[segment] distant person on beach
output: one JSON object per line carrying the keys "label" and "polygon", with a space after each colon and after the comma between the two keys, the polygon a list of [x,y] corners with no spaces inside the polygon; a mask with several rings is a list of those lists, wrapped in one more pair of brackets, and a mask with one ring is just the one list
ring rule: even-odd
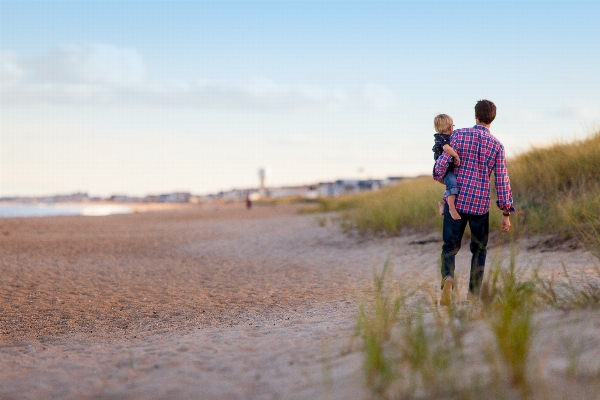
{"label": "distant person on beach", "polygon": [[455,202],[458,191],[456,176],[453,171],[454,166],[460,165],[460,158],[456,151],[451,147],[450,142],[451,135],[454,127],[452,118],[445,114],[440,114],[434,118],[434,127],[436,132],[434,135],[434,145],[432,149],[434,156],[434,160],[437,160],[442,153],[447,152],[453,159],[449,165],[446,173],[443,178],[443,182],[446,186],[446,190],[444,194],[444,200],[440,200],[438,204],[440,215],[444,215],[444,207],[447,200],[451,217],[456,220],[461,218],[455,207]]}
{"label": "distant person on beach", "polygon": [[[448,204],[445,205],[443,225],[443,243],[441,257],[442,292],[439,305],[446,306],[451,305],[454,284],[455,256],[460,249],[465,228],[468,222],[471,232],[470,250],[472,254],[469,285],[469,295],[479,295],[481,288],[485,266],[489,228],[490,188],[490,175],[494,172],[497,197],[497,206],[503,211],[502,222],[502,232],[508,232],[511,226],[510,214],[514,212],[512,193],[506,163],[504,147],[500,141],[491,134],[490,127],[496,115],[496,106],[490,100],[479,100],[475,106],[475,119],[476,123],[474,127],[455,130],[450,138],[450,145],[460,156],[460,164],[455,166],[454,171],[456,175],[458,191],[455,205],[461,219],[455,219],[450,216]],[[444,151],[437,159],[434,167],[433,178],[441,183],[448,170],[453,157]]]}

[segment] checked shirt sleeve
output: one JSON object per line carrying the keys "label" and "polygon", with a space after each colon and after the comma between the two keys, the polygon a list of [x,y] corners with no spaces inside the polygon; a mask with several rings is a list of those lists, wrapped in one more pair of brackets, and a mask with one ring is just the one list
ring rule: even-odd
{"label": "checked shirt sleeve", "polygon": [[433,175],[433,179],[440,182],[443,182],[443,179],[448,169],[449,164],[452,160],[452,156],[444,152],[440,156],[436,161],[434,166]]}
{"label": "checked shirt sleeve", "polygon": [[507,170],[504,148],[500,148],[497,154],[494,169],[496,191],[498,199],[497,204],[498,207],[503,210],[507,210],[511,213],[515,212],[513,205],[512,191],[510,186],[510,182]]}

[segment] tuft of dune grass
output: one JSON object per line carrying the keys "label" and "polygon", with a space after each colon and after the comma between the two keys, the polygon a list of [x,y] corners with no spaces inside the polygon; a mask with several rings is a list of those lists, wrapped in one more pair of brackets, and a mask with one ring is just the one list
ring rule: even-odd
{"label": "tuft of dune grass", "polygon": [[366,192],[334,198],[326,198],[320,199],[321,211],[340,211],[342,215],[342,226],[347,230],[355,230],[361,233],[369,233],[389,235],[396,235],[407,229],[416,230],[431,230],[441,227],[442,220],[439,215],[437,203],[442,198],[444,186],[429,177],[420,177],[406,180],[394,186],[386,187],[375,192]]}
{"label": "tuft of dune grass", "polygon": [[522,213],[528,231],[532,233],[555,233],[568,236],[582,229],[599,229],[600,221],[596,218],[600,213],[600,130],[586,139],[567,143],[557,143],[547,148],[535,148],[510,160],[508,164],[510,178],[516,205]]}
{"label": "tuft of dune grass", "polygon": [[542,148],[534,148],[510,160],[509,169],[513,191],[520,196],[534,202],[542,202],[556,199],[557,195],[585,193],[597,188],[600,176],[600,130],[586,139],[567,143],[556,143],[551,146]]}
{"label": "tuft of dune grass", "polygon": [[362,343],[364,383],[373,399],[480,399],[533,399],[600,398],[600,365],[595,357],[587,357],[587,353],[596,354],[600,348],[598,340],[583,327],[597,331],[597,312],[600,306],[600,264],[596,265],[596,273],[577,283],[565,270],[562,279],[540,277],[536,269],[532,275],[517,266],[513,248],[508,265],[497,258],[485,279],[480,297],[467,296],[465,301],[459,293],[454,293],[451,307],[438,307],[436,293],[431,293],[429,303],[415,300],[428,286],[416,288],[406,280],[395,281],[389,259],[381,271],[373,274],[373,287],[358,314],[356,334]]}

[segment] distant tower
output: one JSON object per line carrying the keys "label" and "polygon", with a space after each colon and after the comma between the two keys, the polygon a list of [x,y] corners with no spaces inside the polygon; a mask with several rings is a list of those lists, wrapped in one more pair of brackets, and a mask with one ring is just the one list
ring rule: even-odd
{"label": "distant tower", "polygon": [[270,174],[270,169],[268,168],[260,168],[258,171],[260,185],[259,188],[262,192],[266,189],[267,183],[267,179],[269,178]]}
{"label": "distant tower", "polygon": [[264,168],[260,168],[258,171],[260,185],[259,186],[260,191],[265,189],[266,174],[266,170]]}

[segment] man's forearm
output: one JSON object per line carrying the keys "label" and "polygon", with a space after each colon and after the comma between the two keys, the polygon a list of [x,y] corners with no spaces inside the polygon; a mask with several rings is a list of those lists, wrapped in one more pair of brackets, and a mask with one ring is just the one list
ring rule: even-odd
{"label": "man's forearm", "polygon": [[497,203],[498,207],[505,212],[511,213],[514,212],[512,192],[510,185],[504,152],[503,150],[498,152],[496,159],[494,170],[496,191],[498,200]]}
{"label": "man's forearm", "polygon": [[456,159],[457,158],[459,157],[457,152],[449,145],[444,145],[443,148],[444,151]]}
{"label": "man's forearm", "polygon": [[443,181],[443,179],[448,169],[449,161],[450,157],[447,153],[443,153],[436,161],[435,166],[434,164],[433,178],[439,182]]}
{"label": "man's forearm", "polygon": [[515,211],[513,205],[512,191],[510,186],[510,182],[506,174],[501,174],[497,176],[495,183],[498,201],[497,202],[498,207],[505,212],[511,213]]}

